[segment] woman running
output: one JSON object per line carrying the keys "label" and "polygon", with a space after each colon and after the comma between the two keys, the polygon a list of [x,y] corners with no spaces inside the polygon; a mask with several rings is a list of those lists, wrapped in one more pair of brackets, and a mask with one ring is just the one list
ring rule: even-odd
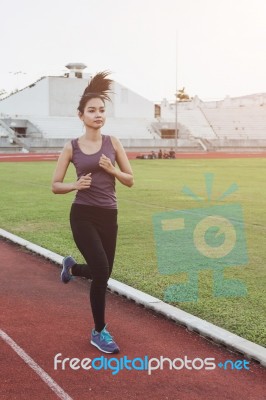
{"label": "woman running", "polygon": [[[82,136],[66,143],[62,152],[59,157],[52,181],[52,191],[56,194],[64,194],[76,190],[76,195],[70,210],[70,224],[75,243],[87,264],[79,264],[70,256],[63,258],[61,277],[62,283],[67,283],[75,276],[80,276],[91,280],[90,293],[90,302],[95,326],[91,334],[91,344],[106,353],[118,353],[120,349],[106,328],[105,315],[105,300],[108,280],[111,274],[115,255],[117,232],[117,203],[115,191],[115,183],[116,179],[124,185],[130,187],[134,184],[132,170],[123,146],[117,138],[101,134],[101,128],[105,122],[105,102],[110,100],[109,96],[112,80],[106,77],[110,74],[105,71],[97,74],[93,77],[84,92],[79,103],[78,111],[79,118],[84,122],[85,132]],[[76,183],[65,183],[64,178],[71,161],[75,165],[77,177]],[[119,168],[115,166],[116,161]]]}

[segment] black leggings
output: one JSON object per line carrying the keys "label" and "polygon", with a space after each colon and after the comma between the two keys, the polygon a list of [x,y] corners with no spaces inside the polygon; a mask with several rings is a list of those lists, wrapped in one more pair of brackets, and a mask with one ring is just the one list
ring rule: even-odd
{"label": "black leggings", "polygon": [[72,269],[73,276],[81,276],[92,280],[90,290],[90,302],[95,325],[95,329],[99,332],[105,327],[105,298],[107,286],[107,282],[111,274],[114,261],[118,226],[117,223],[117,209],[109,209],[77,204],[73,204],[71,208],[70,217],[70,222],[74,240],[78,248],[85,260],[87,264],[76,264]]}

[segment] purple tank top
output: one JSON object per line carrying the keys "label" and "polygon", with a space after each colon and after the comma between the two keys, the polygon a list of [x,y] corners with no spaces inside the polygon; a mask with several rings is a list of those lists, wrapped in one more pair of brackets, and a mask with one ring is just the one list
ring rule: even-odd
{"label": "purple tank top", "polygon": [[110,136],[102,135],[102,145],[100,150],[94,154],[88,155],[82,152],[78,143],[78,139],[74,139],[71,141],[73,150],[72,161],[76,169],[77,179],[84,175],[91,173],[92,181],[90,188],[82,190],[76,192],[76,196],[74,200],[74,203],[113,209],[117,209],[117,203],[115,191],[115,177],[108,173],[99,166],[99,161],[102,154],[105,154],[115,166],[115,150],[112,144]]}

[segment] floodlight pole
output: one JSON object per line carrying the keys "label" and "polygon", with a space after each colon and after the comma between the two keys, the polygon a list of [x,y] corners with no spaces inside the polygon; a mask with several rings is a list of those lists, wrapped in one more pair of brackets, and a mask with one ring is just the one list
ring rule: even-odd
{"label": "floodlight pole", "polygon": [[177,144],[178,130],[177,126],[178,122],[178,103],[177,92],[175,95],[176,98],[175,103],[175,154],[177,151]]}
{"label": "floodlight pole", "polygon": [[178,30],[176,30],[176,72],[175,70],[176,78],[176,83],[175,102],[175,154],[177,151],[177,143],[178,131],[177,127],[178,121],[178,109],[177,111],[178,103],[178,88],[177,90],[178,80],[177,76],[178,74]]}

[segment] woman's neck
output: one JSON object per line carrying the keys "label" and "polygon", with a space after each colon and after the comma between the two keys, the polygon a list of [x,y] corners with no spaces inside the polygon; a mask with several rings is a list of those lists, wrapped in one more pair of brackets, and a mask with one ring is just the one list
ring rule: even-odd
{"label": "woman's neck", "polygon": [[86,127],[86,131],[83,136],[85,140],[97,142],[97,141],[101,140],[101,133],[100,129],[91,129]]}

